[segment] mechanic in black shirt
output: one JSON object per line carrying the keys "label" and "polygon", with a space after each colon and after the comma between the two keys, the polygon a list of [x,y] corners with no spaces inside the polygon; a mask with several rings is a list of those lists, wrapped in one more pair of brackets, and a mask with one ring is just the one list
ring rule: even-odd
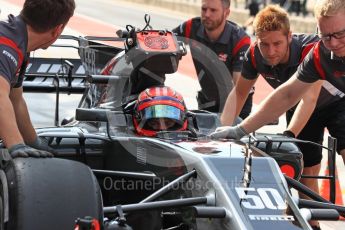
{"label": "mechanic in black shirt", "polygon": [[46,152],[52,150],[44,139],[39,138],[36,133],[31,122],[25,101],[23,97],[23,89],[22,85],[24,73],[28,62],[29,52],[42,48],[46,49],[59,37],[70,18],[74,14],[75,4],[74,0],[26,0],[21,11],[19,16],[9,15],[7,21],[0,21],[0,102],[1,106],[0,119],[0,137],[9,151],[12,157],[43,157],[52,156],[51,152]]}
{"label": "mechanic in black shirt", "polygon": [[234,127],[222,127],[210,136],[217,138],[230,138],[239,139],[243,136],[261,127],[279,116],[284,112],[296,104],[302,97],[308,91],[322,80],[323,86],[332,100],[322,103],[323,107],[315,111],[312,118],[315,123],[314,130],[315,134],[320,135],[321,142],[325,126],[327,127],[331,135],[337,137],[337,150],[342,156],[345,164],[345,96],[345,1],[339,0],[323,0],[316,3],[314,10],[321,39],[311,50],[298,68],[297,72],[292,77],[269,96],[256,112],[243,121],[241,124]]}
{"label": "mechanic in black shirt", "polygon": [[[290,24],[287,12],[282,8],[277,5],[269,5],[260,11],[255,20],[254,28],[256,35],[256,41],[252,44],[245,54],[244,58],[242,71],[235,87],[229,95],[222,114],[221,119],[223,125],[229,125],[233,124],[235,116],[237,116],[248,94],[260,75],[265,79],[272,88],[276,88],[288,80],[296,71],[300,63],[319,39],[317,35],[292,34],[290,30]],[[317,99],[317,94],[313,99]]]}
{"label": "mechanic in black shirt", "polygon": [[[300,63],[303,59],[316,43],[320,39],[315,35],[291,34],[288,14],[284,9],[277,5],[270,5],[259,12],[254,22],[254,29],[256,36],[256,42],[251,45],[245,55],[242,72],[242,74],[233,90],[229,95],[223,112],[221,116],[221,121],[223,125],[232,125],[234,118],[238,113],[251,88],[255,83],[259,75],[260,75],[275,89],[290,79],[297,69]],[[299,104],[295,116],[294,114],[296,107],[287,111],[286,116],[289,131],[298,134],[308,120],[309,116],[314,110],[316,101],[319,95],[312,90],[306,94]],[[317,146],[306,144],[298,144],[303,154],[304,168],[303,174],[308,175],[318,175],[320,170],[320,163],[322,155],[322,150]],[[298,136],[299,139],[310,141],[319,142],[320,140],[319,134],[314,131],[315,125],[320,125],[312,123],[306,126]],[[301,182],[318,193],[318,181],[314,179],[301,178]],[[322,81],[316,87],[315,91],[320,90]],[[307,197],[300,194],[303,198]],[[291,122],[291,118],[295,119]],[[312,225],[318,225],[317,223]]]}
{"label": "mechanic in black shirt", "polygon": [[[250,44],[250,39],[243,29],[236,24],[227,20],[230,13],[230,0],[202,0],[201,17],[193,18],[183,23],[172,31],[178,35],[188,39],[186,39],[190,46],[194,64],[198,75],[201,90],[198,94],[198,98],[199,109],[204,109],[213,112],[221,112],[224,106],[225,99],[231,89],[226,89],[222,88],[226,83],[231,82],[231,73],[235,84],[240,74],[242,67],[243,56]],[[218,74],[216,70],[209,69],[209,66],[212,65],[212,54],[207,53],[206,46],[215,53],[214,58],[217,58],[225,64],[228,70],[229,74]],[[241,119],[247,117],[251,111],[252,103],[252,93],[251,93],[240,115]],[[201,58],[197,58],[199,50],[206,53]],[[202,63],[207,57],[211,60],[210,64],[206,63]],[[222,79],[220,75],[224,75],[226,79]],[[200,43],[204,45],[200,47]]]}

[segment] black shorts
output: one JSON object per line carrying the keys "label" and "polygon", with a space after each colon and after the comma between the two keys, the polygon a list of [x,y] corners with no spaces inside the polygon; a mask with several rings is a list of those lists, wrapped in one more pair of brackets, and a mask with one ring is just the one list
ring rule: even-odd
{"label": "black shorts", "polygon": [[[345,149],[345,99],[343,99],[326,106],[321,109],[316,109],[309,120],[306,125],[297,138],[303,140],[312,141],[317,143],[322,144],[323,140],[324,133],[324,129],[327,128],[331,136],[337,139],[337,150],[339,154],[341,149]],[[299,143],[298,145],[303,154],[304,162],[304,167],[309,167],[314,166],[320,163],[322,159],[322,149],[314,145],[308,144],[303,144]],[[287,120],[288,124],[292,117],[293,112],[288,111],[286,115]]]}

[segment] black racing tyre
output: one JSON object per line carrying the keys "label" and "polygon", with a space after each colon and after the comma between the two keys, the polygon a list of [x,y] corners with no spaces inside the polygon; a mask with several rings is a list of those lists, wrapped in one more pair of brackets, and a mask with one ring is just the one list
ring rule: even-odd
{"label": "black racing tyre", "polygon": [[12,230],[37,229],[74,229],[76,218],[81,217],[90,216],[98,220],[102,227],[103,215],[102,199],[99,186],[97,181],[89,167],[78,162],[68,160],[53,158],[17,158],[9,162],[4,170],[7,178],[9,194],[9,220],[3,229]]}

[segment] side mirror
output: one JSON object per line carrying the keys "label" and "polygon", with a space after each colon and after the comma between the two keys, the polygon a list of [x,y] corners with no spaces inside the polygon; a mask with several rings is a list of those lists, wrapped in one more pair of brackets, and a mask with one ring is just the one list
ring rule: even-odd
{"label": "side mirror", "polygon": [[121,111],[112,111],[105,109],[95,109],[77,108],[76,110],[76,114],[75,119],[79,121],[85,121],[108,122],[112,124],[114,126],[127,126],[127,122],[126,115]]}

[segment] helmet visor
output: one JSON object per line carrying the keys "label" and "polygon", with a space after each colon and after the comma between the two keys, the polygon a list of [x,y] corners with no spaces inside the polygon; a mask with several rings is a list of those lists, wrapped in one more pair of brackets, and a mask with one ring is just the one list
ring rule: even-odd
{"label": "helmet visor", "polygon": [[145,108],[142,112],[142,116],[143,120],[147,120],[155,118],[167,118],[182,122],[184,119],[184,113],[179,109],[173,106],[167,105],[155,105]]}

